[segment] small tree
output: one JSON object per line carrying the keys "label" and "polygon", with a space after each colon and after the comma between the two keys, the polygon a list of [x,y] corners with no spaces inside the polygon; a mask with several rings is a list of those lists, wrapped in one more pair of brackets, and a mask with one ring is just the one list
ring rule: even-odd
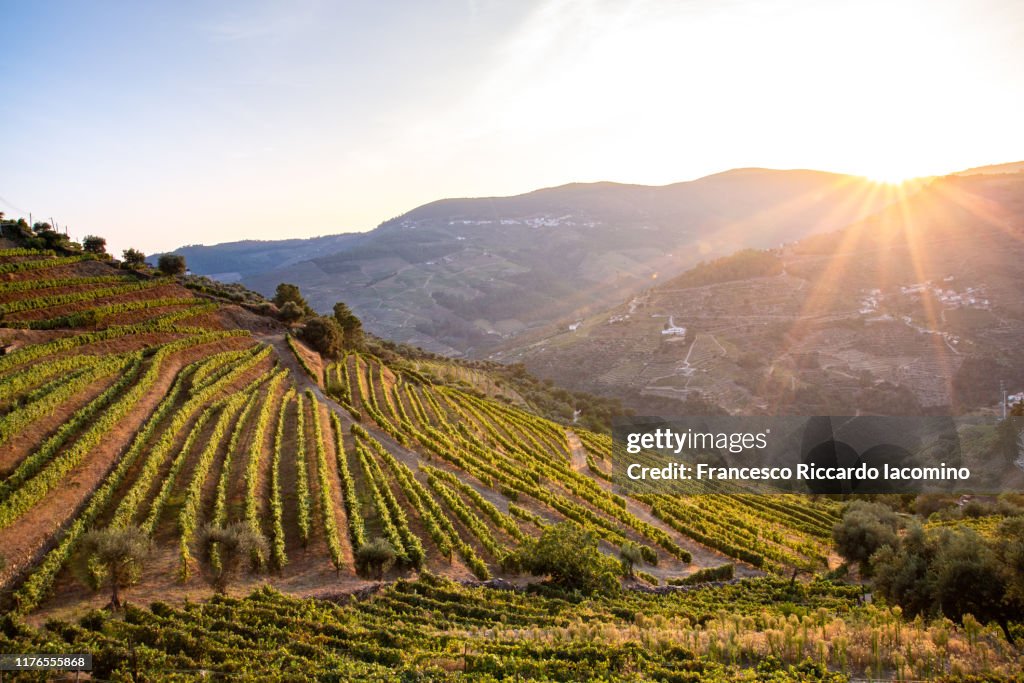
{"label": "small tree", "polygon": [[996,548],[998,555],[1007,568],[1010,578],[1008,586],[1008,596],[1019,605],[1024,605],[1024,516],[1017,516],[1004,519],[998,527],[997,543]]}
{"label": "small tree", "polygon": [[364,576],[373,576],[378,580],[382,579],[383,575],[395,562],[397,555],[395,548],[384,538],[377,537],[359,547],[355,554],[355,561],[357,572]]}
{"label": "small tree", "polygon": [[640,546],[635,543],[626,540],[621,546],[619,555],[622,566],[622,571],[625,576],[633,579],[634,573],[634,567],[643,561],[643,554]]}
{"label": "small tree", "polygon": [[111,605],[115,610],[121,607],[120,589],[135,584],[140,578],[143,564],[151,549],[150,538],[138,527],[127,527],[121,528],[111,527],[105,529],[91,531],[84,535],[81,541],[76,569],[80,578],[94,590],[98,590],[108,583],[111,589]]}
{"label": "small tree", "polygon": [[302,295],[299,286],[288,283],[280,283],[275,290],[275,294],[272,300],[279,308],[283,308],[288,302],[293,302],[301,309],[304,315],[309,316],[315,313]]}
{"label": "small tree", "polygon": [[142,268],[145,264],[145,254],[142,252],[133,248],[123,250],[122,254],[123,260],[125,265],[131,268]]}
{"label": "small tree", "polygon": [[84,252],[100,255],[106,255],[106,241],[103,237],[92,235],[87,235],[83,240],[82,244]]}
{"label": "small tree", "polygon": [[245,523],[237,522],[224,527],[208,524],[202,528],[198,536],[198,543],[200,551],[199,559],[204,567],[204,576],[209,584],[220,594],[226,594],[228,586],[241,572],[245,565],[251,563],[253,557],[265,557],[269,547],[264,535],[255,532]]}
{"label": "small tree", "polygon": [[340,356],[344,348],[344,336],[338,324],[333,318],[325,317],[316,317],[306,322],[304,327],[299,334],[301,338],[322,355],[328,358],[336,358]]}
{"label": "small tree", "polygon": [[161,254],[158,260],[158,269],[166,275],[171,276],[183,275],[187,270],[185,257],[180,254]]}
{"label": "small tree", "polygon": [[620,589],[618,578],[620,566],[614,559],[600,552],[596,535],[572,522],[563,522],[546,527],[539,538],[523,544],[516,552],[510,555],[506,565],[520,567],[536,576],[549,576],[553,585],[587,593],[614,593]]}
{"label": "small tree", "polygon": [[363,335],[361,322],[344,302],[339,302],[334,305],[333,310],[334,319],[337,323],[343,334],[344,338],[344,342],[347,347],[356,347],[361,344]]}
{"label": "small tree", "polygon": [[882,547],[887,545],[895,547],[898,541],[897,532],[899,517],[892,509],[880,503],[861,501],[852,502],[845,507],[841,521],[833,528],[833,538],[838,553],[848,561],[859,563],[863,571],[870,573],[869,558]]}

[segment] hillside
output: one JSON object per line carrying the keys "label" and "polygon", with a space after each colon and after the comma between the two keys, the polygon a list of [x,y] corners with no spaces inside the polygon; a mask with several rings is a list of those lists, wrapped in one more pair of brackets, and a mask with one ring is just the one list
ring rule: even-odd
{"label": "hillside", "polygon": [[[68,245],[58,253],[0,245],[0,652],[86,652],[93,656],[92,676],[103,679],[363,680],[380,678],[573,680],[752,680],[755,674],[777,680],[836,680],[883,671],[910,678],[984,670],[989,680],[1010,680],[1020,669],[1020,655],[994,628],[905,619],[897,611],[861,604],[862,587],[821,578],[837,565],[831,532],[843,508],[837,501],[799,496],[622,494],[609,475],[611,438],[573,424],[545,419],[522,408],[559,406],[560,394],[486,363],[453,362],[372,340],[333,359],[320,357],[270,314],[275,308],[234,288],[221,290],[191,279],[127,270]],[[519,552],[542,547],[563,532],[581,541],[557,552],[611,572],[613,583],[594,596],[523,571]],[[106,576],[86,553],[96,534],[138,534],[148,548],[138,574],[121,587],[122,608],[110,609],[110,592],[92,590]],[[208,539],[231,528],[264,542],[238,552]],[[938,500],[937,533],[961,521],[955,505]],[[977,527],[996,537],[1001,516],[986,516]],[[394,566],[365,564],[383,546]],[[225,584],[216,577],[229,566],[237,570]],[[1007,499],[998,510],[1007,515],[1019,509]],[[908,646],[921,655],[910,663],[903,656]],[[947,646],[959,654],[948,664]]]}
{"label": "hillside", "polygon": [[742,169],[660,187],[608,183],[572,184],[509,197],[442,200],[421,206],[332,248],[331,238],[277,243],[240,243],[182,249],[194,272],[236,279],[268,296],[281,281],[299,284],[316,310],[326,311],[335,301],[344,300],[364,321],[368,329],[382,337],[449,354],[474,354],[558,319],[600,310],[649,285],[653,278],[676,275],[706,257],[727,254],[740,248],[775,246],[813,233],[838,229],[873,213],[894,198],[864,179],[814,171]]}
{"label": "hillside", "polygon": [[976,167],[959,172],[954,175],[971,175],[1019,173],[1024,172],[1024,161],[1013,162]]}
{"label": "hillside", "polygon": [[569,387],[615,396],[637,410],[677,412],[685,402],[716,405],[733,412],[809,414],[909,414],[953,410],[962,412],[997,405],[1001,380],[1012,394],[1024,388],[1024,362],[1019,353],[1019,341],[1024,335],[1024,309],[1019,291],[1024,272],[1024,173],[952,176],[935,180],[925,189],[848,228],[764,251],[748,251],[711,261],[595,315],[516,340],[492,356],[503,361],[523,361],[531,371]]}
{"label": "hillside", "polygon": [[[306,239],[289,239],[270,241],[251,240],[217,245],[213,247],[198,245],[183,246],[173,253],[184,255],[193,273],[209,276],[223,282],[234,282],[272,270],[289,267],[297,263],[312,259],[327,253],[335,253],[350,248],[364,237],[358,232]],[[149,260],[155,265],[156,256]]]}
{"label": "hillside", "polygon": [[242,522],[271,541],[261,572],[244,579],[243,586],[270,584],[305,596],[364,583],[355,571],[354,554],[367,541],[384,537],[399,551],[394,576],[425,570],[453,577],[485,579],[504,574],[502,559],[512,549],[554,523],[568,518],[595,532],[609,555],[627,540],[641,545],[650,575],[665,578],[729,562],[736,532],[727,520],[752,518],[786,531],[773,540],[750,541],[739,573],[782,572],[790,564],[825,567],[831,504],[817,504],[822,523],[803,531],[753,505],[720,501],[721,515],[704,526],[703,545],[694,542],[668,505],[656,515],[650,503],[618,496],[607,480],[609,438],[546,420],[480,393],[481,379],[455,381],[438,360],[426,363],[389,353],[391,360],[352,350],[337,362],[324,362],[273,320],[182,287],[176,280],[115,269],[102,260],[21,249],[0,250],[0,301],[5,329],[0,329],[0,444],[0,540],[4,604],[21,612],[96,602],[67,569],[77,542],[89,528],[139,526],[156,544],[136,595],[181,597],[204,593],[197,536],[204,523]]}

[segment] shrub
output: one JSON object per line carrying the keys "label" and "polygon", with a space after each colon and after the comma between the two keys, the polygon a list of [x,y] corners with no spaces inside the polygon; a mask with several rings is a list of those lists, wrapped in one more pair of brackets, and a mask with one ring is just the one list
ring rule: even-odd
{"label": "shrub", "polygon": [[619,566],[615,560],[601,553],[598,547],[598,538],[595,533],[570,522],[564,522],[546,527],[538,539],[525,543],[516,552],[511,554],[506,565],[521,568],[536,576],[549,576],[553,585],[586,593],[616,593],[620,588],[618,580]]}
{"label": "shrub", "polygon": [[289,301],[280,306],[278,315],[282,321],[289,322],[293,322],[302,318],[304,314],[302,308],[294,302]]}
{"label": "shrub", "polygon": [[701,569],[685,577],[678,579],[670,579],[667,583],[674,586],[681,585],[694,585],[717,581],[726,581],[734,578],[734,566],[731,562],[720,566]]}
{"label": "shrub", "polygon": [[106,255],[106,241],[103,237],[92,235],[87,235],[83,240],[82,244],[84,252],[92,253],[98,255]]}
{"label": "shrub", "polygon": [[1022,612],[1022,597],[1014,584],[1019,583],[1020,557],[1007,549],[1014,546],[1019,547],[1019,533],[1023,525],[1011,525],[999,531],[995,542],[988,542],[971,528],[943,529],[928,533],[915,523],[897,544],[884,546],[871,557],[875,590],[880,596],[900,605],[908,616],[940,614],[966,624],[970,614],[985,623],[996,620],[1010,640],[1009,621]]}
{"label": "shrub", "polygon": [[300,310],[303,316],[309,316],[314,315],[314,312],[302,295],[298,286],[290,283],[281,283],[277,286],[272,302],[282,310],[286,304],[291,303],[295,304]]}
{"label": "shrub", "polygon": [[344,335],[342,329],[333,318],[325,317],[317,317],[306,322],[299,335],[304,341],[326,358],[339,358],[344,350]]}
{"label": "shrub", "polygon": [[643,554],[638,544],[626,540],[621,546],[619,556],[621,561],[623,574],[628,577],[633,577],[634,573],[634,566],[643,561]]}
{"label": "shrub", "polygon": [[384,538],[377,537],[361,546],[355,553],[356,569],[361,576],[373,576],[378,580],[382,579],[383,575],[395,562],[397,553],[393,545]]}
{"label": "shrub", "polygon": [[344,302],[339,302],[334,305],[333,310],[334,319],[337,323],[343,335],[345,345],[349,347],[357,347],[361,344],[363,336],[361,321],[354,314],[348,306]]}
{"label": "shrub", "polygon": [[177,254],[162,254],[158,260],[158,269],[163,273],[170,276],[182,275],[187,271],[185,257]]}
{"label": "shrub", "polygon": [[838,553],[848,561],[859,563],[863,569],[870,571],[868,560],[877,550],[887,545],[895,547],[897,543],[897,530],[899,523],[898,515],[890,508],[880,503],[861,501],[853,501],[845,508],[841,521],[833,528],[833,538]]}

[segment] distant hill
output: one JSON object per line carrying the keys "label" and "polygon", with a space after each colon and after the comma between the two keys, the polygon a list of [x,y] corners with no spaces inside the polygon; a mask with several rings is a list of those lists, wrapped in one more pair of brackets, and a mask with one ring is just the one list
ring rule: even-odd
{"label": "distant hill", "polygon": [[710,262],[589,317],[518,338],[492,356],[503,361],[523,361],[529,370],[569,387],[613,395],[637,410],[677,410],[683,401],[701,401],[735,412],[770,412],[797,414],[913,413],[995,407],[1001,379],[1012,393],[1024,390],[1024,360],[1019,351],[1024,334],[1024,301],[1019,294],[1024,275],[1024,174],[983,174],[937,178],[923,191],[845,229],[765,251],[747,251]]}
{"label": "distant hill", "polygon": [[976,167],[964,170],[957,173],[954,175],[971,175],[994,174],[1019,173],[1024,172],[1024,160],[1018,162],[1014,162]]}
{"label": "distant hill", "polygon": [[[343,250],[358,242],[364,236],[358,232],[305,239],[294,239],[267,241],[251,240],[207,246],[203,245],[190,245],[179,248],[173,252],[185,256],[190,269],[195,273],[210,276],[225,282],[236,282],[245,277],[283,267],[316,257],[324,253],[332,253]],[[155,254],[148,259],[154,266],[160,254]]]}
{"label": "distant hill", "polygon": [[315,308],[326,312],[336,301],[345,300],[376,334],[444,353],[477,355],[528,330],[537,329],[566,316],[583,316],[611,305],[650,284],[655,279],[677,275],[701,260],[747,247],[769,248],[813,233],[838,229],[872,214],[892,199],[864,179],[809,170],[782,171],[752,168],[729,171],[692,181],[657,187],[608,183],[572,184],[509,197],[440,200],[418,207],[364,234],[278,242],[248,242],[181,249],[193,272],[233,279],[269,295],[280,281],[297,283]]}

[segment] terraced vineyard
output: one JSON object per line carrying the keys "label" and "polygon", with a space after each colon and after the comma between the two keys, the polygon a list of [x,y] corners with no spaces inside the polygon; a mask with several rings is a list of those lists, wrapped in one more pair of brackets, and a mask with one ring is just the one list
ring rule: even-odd
{"label": "terraced vineyard", "polygon": [[172,279],[125,273],[96,260],[10,249],[0,256],[0,305],[8,350],[0,360],[0,446],[0,539],[6,561],[2,577],[6,601],[27,613],[56,593],[63,596],[79,590],[66,567],[80,537],[90,528],[138,526],[154,539],[160,556],[141,583],[186,591],[199,586],[196,536],[203,524],[240,522],[269,539],[270,556],[261,558],[275,583],[309,592],[311,576],[322,576],[329,585],[357,580],[354,555],[366,542],[383,537],[397,549],[397,573],[427,569],[452,576],[484,579],[503,574],[504,557],[548,525],[567,519],[595,532],[610,555],[627,541],[641,546],[647,577],[679,577],[701,568],[741,559],[740,574],[782,570],[794,564],[823,566],[832,511],[823,505],[811,518],[760,503],[707,496],[681,502],[630,499],[617,494],[609,481],[609,437],[567,427],[428,377],[404,362],[389,364],[370,354],[354,352],[324,367],[322,392],[299,341],[282,333],[259,340],[220,321],[224,303],[195,296]]}
{"label": "terraced vineyard", "polygon": [[[119,271],[102,261],[23,250],[0,251],[0,479],[0,599],[9,616],[0,623],[0,648],[73,646],[96,653],[101,667],[118,669],[125,638],[134,642],[136,666],[188,679],[200,669],[247,675],[272,664],[284,679],[316,674],[341,679],[424,671],[434,678],[467,674],[569,680],[595,676],[724,681],[769,653],[776,670],[796,677],[827,678],[831,670],[899,669],[898,647],[855,649],[853,638],[870,638],[892,615],[857,608],[857,589],[820,583],[795,585],[770,575],[827,568],[836,504],[799,498],[728,496],[704,490],[685,497],[622,495],[611,481],[611,438],[551,421],[449,382],[436,366],[353,351],[324,365],[280,324],[208,296],[199,297],[173,280]],[[741,579],[766,575],[734,586],[657,596],[633,593],[600,604],[465,587],[457,583],[503,578],[530,583],[509,570],[509,555],[565,519],[593,533],[608,556],[635,545],[640,555],[635,583],[643,589],[732,563]],[[47,631],[28,630],[13,615],[38,620],[103,605],[106,598],[84,589],[75,569],[78,548],[90,530],[138,528],[154,547],[129,595],[133,603],[161,600],[148,611],[130,607],[122,620],[91,613],[79,624],[50,620]],[[227,561],[219,552],[203,553],[203,527],[237,524],[268,541],[233,587],[253,596],[182,605],[183,600],[211,594],[203,579]],[[398,560],[385,578],[409,578],[349,607],[301,600],[356,591],[373,585],[357,569],[359,554],[385,539]],[[940,651],[931,651],[906,671],[940,670]],[[772,605],[784,593],[804,606],[784,614]],[[1010,655],[990,648],[988,666],[999,671]],[[755,610],[739,625],[722,610]],[[842,625],[836,612],[858,615]],[[922,626],[915,643],[933,637]],[[848,651],[830,644],[847,637]]]}
{"label": "terraced vineyard", "polygon": [[[828,501],[820,502],[704,494],[679,499],[650,497],[629,499],[616,493],[610,478],[611,438],[579,429],[573,430],[498,402],[486,400],[451,386],[436,384],[415,370],[388,366],[378,358],[353,352],[325,369],[327,392],[354,417],[372,422],[395,442],[409,448],[423,461],[438,461],[436,465],[423,467],[429,482],[438,467],[478,497],[491,497],[497,511],[507,516],[511,504],[550,523],[567,518],[595,531],[605,541],[609,551],[627,541],[641,543],[646,560],[659,565],[663,577],[668,566],[682,575],[698,550],[705,562],[714,557],[709,548],[751,566],[780,573],[794,566],[811,569],[826,566],[832,525],[836,519],[836,506]],[[498,532],[502,521],[479,519],[479,507],[462,512],[458,498],[445,486],[433,490],[467,530],[484,529],[487,535],[470,533],[470,541],[495,548],[490,532]],[[532,525],[519,517],[515,533],[526,534]],[[581,450],[584,466],[574,465],[574,457]],[[694,549],[694,538],[703,545]]]}

